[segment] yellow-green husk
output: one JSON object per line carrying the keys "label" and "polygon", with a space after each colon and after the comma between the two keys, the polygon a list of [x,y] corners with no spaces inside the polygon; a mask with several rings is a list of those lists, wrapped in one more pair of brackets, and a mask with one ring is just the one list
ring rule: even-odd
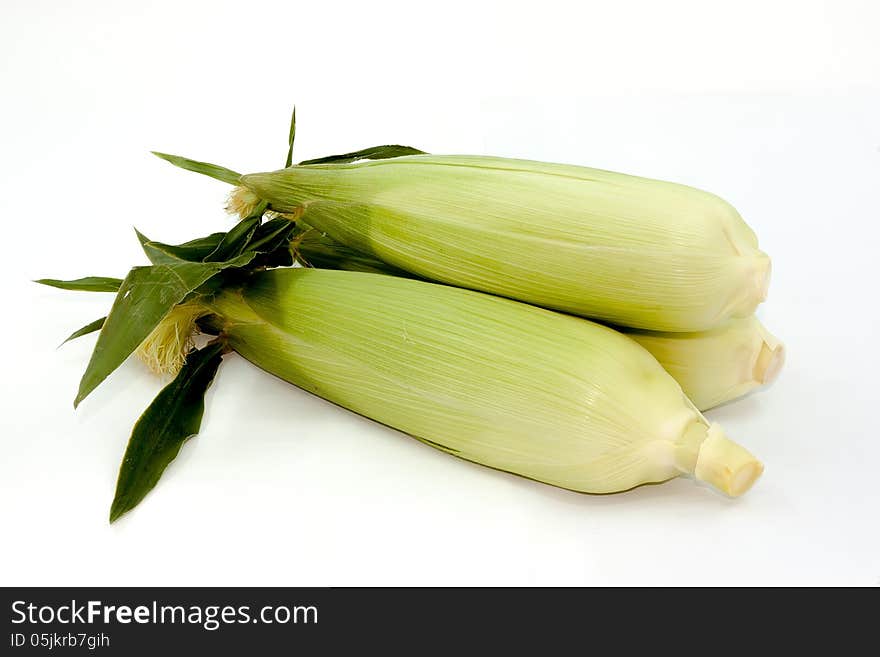
{"label": "yellow-green husk", "polygon": [[759,248],[755,235],[732,206],[717,196],[687,186],[583,167],[490,157],[416,155],[355,163],[296,166],[276,172],[244,175],[239,193],[245,206],[264,199],[275,212],[296,212],[302,221],[349,247],[424,278],[513,298],[541,306],[631,327],[665,331],[698,331],[715,327],[730,318],[748,317],[766,296],[771,261]]}
{"label": "yellow-green husk", "polygon": [[598,324],[490,295],[403,278],[365,273],[295,268],[256,273],[242,288],[224,290],[210,304],[223,337],[235,351],[265,370],[344,407],[398,429],[447,452],[475,462],[576,491],[608,494],[689,473],[733,496],[746,491],[760,474],[763,466],[744,449],[726,438],[718,425],[710,425],[655,359],[631,339]]}
{"label": "yellow-green husk", "polygon": [[731,320],[721,326],[707,331],[691,333],[650,332],[627,329],[622,331],[647,349],[676,380],[693,403],[703,411],[743,396],[773,382],[781,371],[785,358],[784,344],[768,331],[755,316],[744,319]]}

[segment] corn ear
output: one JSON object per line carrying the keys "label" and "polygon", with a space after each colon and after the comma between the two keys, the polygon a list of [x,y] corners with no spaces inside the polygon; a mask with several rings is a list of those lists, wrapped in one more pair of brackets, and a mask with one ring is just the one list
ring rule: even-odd
{"label": "corn ear", "polygon": [[279,212],[299,212],[303,221],[349,247],[424,278],[513,298],[541,306],[629,327],[666,331],[698,331],[715,327],[730,318],[748,317],[766,296],[771,260],[759,249],[755,235],[732,206],[715,195],[686,186],[582,167],[489,157],[416,155],[355,163],[296,166],[279,171],[241,176],[241,185]]}
{"label": "corn ear", "polygon": [[400,430],[442,450],[468,460],[572,490],[595,493],[611,493],[689,473],[734,497],[746,491],[761,473],[763,467],[748,451],[725,437],[719,425],[710,425],[653,357],[631,339],[598,324],[497,297],[416,280],[358,272],[295,268],[255,273],[241,288],[224,290],[209,302],[228,346],[263,369],[339,405]]}
{"label": "corn ear", "polygon": [[720,327],[708,331],[692,333],[664,333],[624,330],[626,334],[647,349],[680,384],[683,390],[698,408],[706,410],[740,397],[773,382],[781,371],[785,358],[785,345],[767,330],[755,316],[739,320],[732,320]]}

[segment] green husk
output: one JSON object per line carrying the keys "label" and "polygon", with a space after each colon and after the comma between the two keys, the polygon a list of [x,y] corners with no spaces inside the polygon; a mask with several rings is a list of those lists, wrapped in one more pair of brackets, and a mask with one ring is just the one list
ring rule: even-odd
{"label": "green husk", "polygon": [[487,292],[624,326],[662,331],[697,331],[712,328],[731,318],[750,316],[766,295],[770,266],[769,258],[758,248],[755,236],[733,207],[715,195],[681,185],[581,167],[488,157],[423,155],[377,160],[295,166],[275,172],[241,176],[240,196],[267,201],[271,210],[295,214],[299,220],[352,249],[423,278]]}
{"label": "green husk", "polygon": [[774,382],[782,368],[785,358],[784,344],[773,335],[754,316],[744,319],[732,320],[717,328],[708,331],[695,333],[657,333],[629,330],[623,332],[646,348],[679,383],[684,391],[699,409],[706,410],[738,398]]}
{"label": "green husk", "polygon": [[612,493],[690,473],[732,495],[742,494],[761,473],[761,466],[748,452],[723,437],[720,427],[708,423],[649,352],[617,332],[591,322],[485,294],[408,279],[366,273],[309,269],[282,269],[253,274],[240,288],[224,290],[209,302],[218,326],[230,347],[265,370],[337,404],[388,425],[462,458],[565,488],[592,493]]}

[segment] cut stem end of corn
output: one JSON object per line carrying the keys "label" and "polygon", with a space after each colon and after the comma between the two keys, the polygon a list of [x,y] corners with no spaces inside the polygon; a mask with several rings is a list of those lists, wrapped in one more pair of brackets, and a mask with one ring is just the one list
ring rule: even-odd
{"label": "cut stem end of corn", "polygon": [[782,370],[786,357],[784,344],[766,329],[755,316],[740,320],[733,320],[710,331],[687,333],[624,331],[649,351],[679,383],[685,393],[700,410],[706,410],[738,398],[774,382]]}
{"label": "cut stem end of corn", "polygon": [[763,466],[749,451],[726,437],[719,425],[713,424],[708,429],[707,436],[700,447],[694,471],[695,479],[709,484],[732,497],[737,497],[748,491],[763,472]]}
{"label": "cut stem end of corn", "polygon": [[765,341],[762,345],[755,365],[754,374],[754,379],[762,385],[769,385],[775,381],[783,367],[785,360],[785,348],[783,343],[776,341],[769,342]]}

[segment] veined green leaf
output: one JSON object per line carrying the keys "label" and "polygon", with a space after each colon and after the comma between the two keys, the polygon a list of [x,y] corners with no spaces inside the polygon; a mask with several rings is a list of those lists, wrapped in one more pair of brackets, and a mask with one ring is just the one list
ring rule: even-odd
{"label": "veined green leaf", "polygon": [[122,279],[106,277],[86,277],[73,280],[43,279],[36,280],[33,282],[65,290],[80,291],[107,292],[116,292],[122,283]]}
{"label": "veined green leaf", "polygon": [[[194,259],[198,257],[204,258],[212,252],[220,242],[226,233],[224,232],[216,232],[207,236],[190,240],[179,245],[174,246],[173,248],[184,252],[192,252],[186,257],[181,257],[181,259]],[[199,257],[199,253],[204,254]]]}
{"label": "veined green leaf", "polygon": [[358,160],[369,159],[384,159],[410,155],[424,154],[424,151],[412,147],[399,145],[382,145],[348,153],[338,155],[334,155],[302,161],[299,165],[339,163],[353,162]]}
{"label": "veined green leaf", "polygon": [[234,185],[238,184],[241,174],[221,166],[193,160],[179,156],[152,151],[154,155],[178,167],[189,171],[196,172],[226,183]]}
{"label": "veined green leaf", "polygon": [[147,256],[153,264],[162,264],[182,260],[192,262],[201,262],[215,250],[227,233],[219,232],[178,245],[171,245],[151,240],[135,229],[139,240]]}
{"label": "veined green leaf", "polygon": [[295,105],[292,112],[288,141],[289,147],[286,159],[285,167],[290,167],[292,163],[292,156],[295,137],[296,123],[296,116]]}
{"label": "veined green leaf", "polygon": [[103,327],[106,317],[102,317],[90,323],[74,332],[63,341],[59,347],[74,339],[75,339],[99,330]]}
{"label": "veined green leaf", "polygon": [[130,355],[173,307],[219,272],[230,267],[243,267],[251,261],[255,254],[251,252],[225,262],[205,263],[180,262],[133,268],[120,287],[113,305],[100,334],[89,363],[81,380],[79,390],[74,403],[75,407]]}
{"label": "veined green leaf", "polygon": [[135,231],[142,248],[150,261],[154,265],[174,264],[186,259],[178,257],[173,251],[173,246],[152,241],[135,228]]}
{"label": "veined green leaf", "polygon": [[294,262],[291,246],[291,241],[298,228],[297,224],[284,217],[276,217],[258,227],[248,247],[248,251],[255,251],[257,255],[252,263],[252,267],[266,269],[291,266]]}
{"label": "veined green leaf", "polygon": [[120,468],[115,495],[111,507],[109,519],[112,523],[124,513],[134,508],[157,483],[165,469],[174,459],[185,441],[198,433],[204,412],[204,398],[222,360],[223,344],[218,342],[201,349],[190,352],[182,368],[173,381],[163,388],[139,419],[134,427]]}
{"label": "veined green leaf", "polygon": [[339,242],[315,229],[305,229],[295,241],[297,258],[303,266],[325,269],[337,269],[385,274],[409,278],[420,278],[415,275],[388,264],[372,256],[358,251]]}
{"label": "veined green leaf", "polygon": [[[243,253],[253,253],[263,256],[282,249],[288,251],[287,245],[291,235],[296,229],[296,225],[285,217],[277,217],[254,227],[255,218],[242,221],[229,233],[219,232],[178,245],[171,245],[151,240],[135,229],[142,247],[153,264],[172,264],[180,261],[197,262],[207,261],[212,263],[215,258],[227,255],[241,249]],[[259,259],[260,266],[266,266],[268,262],[264,256]],[[289,258],[281,258],[282,264],[276,266],[290,265]],[[220,253],[219,249],[221,244],[228,253]],[[272,262],[276,262],[279,258],[272,258]]]}
{"label": "veined green leaf", "polygon": [[250,242],[247,246],[247,250],[251,250],[263,253],[271,252],[280,247],[285,245],[289,240],[291,234],[296,228],[296,224],[285,217],[276,217],[259,226],[255,231]]}
{"label": "veined green leaf", "polygon": [[205,262],[222,262],[241,255],[246,249],[256,229],[261,223],[261,216],[252,216],[242,220],[228,232],[224,236],[213,252],[206,256]]}

